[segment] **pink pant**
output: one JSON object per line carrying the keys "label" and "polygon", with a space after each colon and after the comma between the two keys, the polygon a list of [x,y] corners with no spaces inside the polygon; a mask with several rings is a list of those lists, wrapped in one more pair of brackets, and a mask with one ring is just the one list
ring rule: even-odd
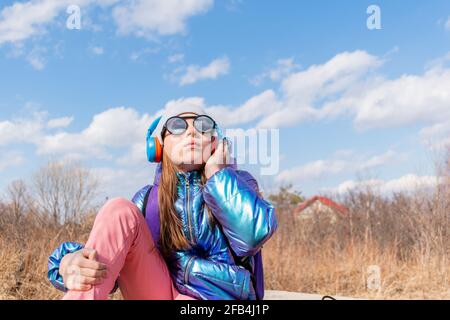
{"label": "pink pant", "polygon": [[174,286],[166,263],[155,244],[145,220],[139,209],[130,201],[121,198],[117,198],[109,201],[102,207],[95,220],[94,225],[85,247],[96,249],[98,261],[107,265],[107,277],[101,284],[95,285],[88,291],[80,291],[70,290],[64,295],[63,300],[78,299],[107,299],[109,293],[112,289],[119,274],[119,286],[124,299],[181,300],[195,299],[179,293]]}

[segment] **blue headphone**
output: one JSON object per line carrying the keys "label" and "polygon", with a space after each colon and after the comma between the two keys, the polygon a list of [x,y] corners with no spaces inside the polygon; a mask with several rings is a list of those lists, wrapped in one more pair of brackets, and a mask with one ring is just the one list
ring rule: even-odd
{"label": "blue headphone", "polygon": [[[155,163],[161,162],[162,156],[162,146],[158,138],[153,136],[152,135],[162,117],[162,115],[152,122],[147,132],[146,141],[146,150],[147,158],[149,162],[157,162]],[[218,140],[222,139],[223,135],[222,131],[216,122],[216,129],[218,136],[217,138]]]}

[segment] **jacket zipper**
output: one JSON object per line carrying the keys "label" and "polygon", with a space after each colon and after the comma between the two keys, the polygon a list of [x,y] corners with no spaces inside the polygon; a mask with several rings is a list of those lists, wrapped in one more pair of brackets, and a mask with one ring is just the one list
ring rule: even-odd
{"label": "jacket zipper", "polygon": [[186,186],[187,190],[187,208],[188,222],[188,226],[189,230],[190,240],[193,241],[192,230],[191,222],[190,211],[190,194],[189,181],[186,175],[187,182]]}
{"label": "jacket zipper", "polygon": [[193,257],[190,257],[186,266],[184,278],[185,282],[185,284],[188,284],[188,273],[191,263],[192,265],[193,260],[195,257],[196,256],[191,256]]}

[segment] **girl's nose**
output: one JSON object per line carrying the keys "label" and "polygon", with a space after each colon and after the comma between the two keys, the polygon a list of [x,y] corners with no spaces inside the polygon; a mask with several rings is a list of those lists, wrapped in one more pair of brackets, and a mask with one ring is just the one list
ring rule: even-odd
{"label": "girl's nose", "polygon": [[188,126],[186,130],[186,135],[189,136],[195,136],[197,131],[196,130],[193,125],[192,121],[188,121]]}

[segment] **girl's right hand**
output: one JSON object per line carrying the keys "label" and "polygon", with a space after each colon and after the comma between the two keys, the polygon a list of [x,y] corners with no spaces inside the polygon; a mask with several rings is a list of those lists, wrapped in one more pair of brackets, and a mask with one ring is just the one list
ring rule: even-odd
{"label": "girl's right hand", "polygon": [[59,271],[63,279],[65,287],[71,290],[86,291],[91,289],[93,285],[100,284],[107,276],[107,269],[106,265],[97,261],[97,254],[96,249],[84,248],[76,252],[67,254],[62,258]]}

